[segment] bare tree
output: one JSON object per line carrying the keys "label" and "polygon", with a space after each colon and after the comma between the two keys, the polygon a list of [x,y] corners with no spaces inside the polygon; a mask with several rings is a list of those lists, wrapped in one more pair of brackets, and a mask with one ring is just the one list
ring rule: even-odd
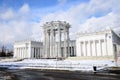
{"label": "bare tree", "polygon": [[6,47],[4,46],[1,47],[0,57],[5,57],[6,55]]}

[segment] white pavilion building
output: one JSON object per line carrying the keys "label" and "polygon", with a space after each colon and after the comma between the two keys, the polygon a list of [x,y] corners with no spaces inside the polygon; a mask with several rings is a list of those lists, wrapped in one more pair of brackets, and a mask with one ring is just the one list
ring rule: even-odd
{"label": "white pavilion building", "polygon": [[12,57],[20,59],[29,58],[42,58],[43,54],[42,55],[43,51],[43,43],[42,42],[32,41],[17,41],[19,42],[15,42],[14,47],[14,56]]}
{"label": "white pavilion building", "polygon": [[[56,42],[56,47],[54,51],[58,54],[51,54],[49,55],[48,53],[49,57],[46,57],[45,53],[44,55],[43,44],[42,42],[34,41],[17,41],[19,42],[15,42],[14,47],[14,56],[12,57],[20,59],[29,58],[33,58],[31,59],[36,58],[36,59],[45,58],[53,58],[51,59],[55,58],[59,58],[56,56],[60,55],[56,52],[58,52],[58,48],[57,50],[58,46],[58,42]],[[76,56],[76,45],[75,40],[71,40],[69,46],[70,50],[70,54],[67,54],[72,57]],[[61,54],[64,54],[64,44],[65,43],[61,42]]]}
{"label": "white pavilion building", "polygon": [[102,59],[115,60],[117,61],[120,57],[120,36],[116,34],[113,30],[109,29],[110,30],[107,30],[96,32],[80,33],[77,34],[76,43],[76,56],[82,59],[82,58],[85,59]]}
{"label": "white pavilion building", "polygon": [[[49,26],[44,30],[48,30],[47,33],[52,29],[51,33],[52,37],[50,37],[50,34],[45,36],[46,40],[46,44],[48,41],[49,45],[48,43],[45,47],[44,44],[44,42],[30,41],[25,41],[15,42],[14,47],[14,58],[22,59],[27,58],[34,58],[38,59],[43,58],[52,58],[50,59],[57,58],[80,59],[86,60],[87,59],[91,60],[95,59],[105,60],[120,61],[120,36],[118,35],[112,30],[111,29],[102,31],[95,32],[79,33],[76,34],[76,40],[71,40],[70,41],[69,36],[67,40],[69,41],[67,42],[61,40],[61,34],[59,37],[59,41],[55,41],[53,38],[53,31],[54,33],[57,29],[56,30],[56,25],[54,25],[55,27],[55,29],[52,28],[52,25],[50,29],[48,28]],[[52,42],[49,40],[54,40],[54,44],[53,46],[53,42],[51,43],[49,42]],[[51,44],[54,48],[51,48],[50,44]],[[65,30],[63,29],[59,29],[60,31]],[[65,55],[67,55],[67,57],[63,56]],[[61,23],[60,20],[59,22]],[[55,22],[50,22],[53,23]],[[66,36],[65,37],[66,39]],[[57,40],[57,37],[56,38]],[[67,44],[69,45],[66,45]],[[66,51],[66,54],[65,53]]]}

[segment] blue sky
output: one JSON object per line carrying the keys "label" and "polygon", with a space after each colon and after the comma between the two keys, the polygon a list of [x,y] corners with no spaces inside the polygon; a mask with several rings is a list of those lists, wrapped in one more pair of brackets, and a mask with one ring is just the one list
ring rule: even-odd
{"label": "blue sky", "polygon": [[74,4],[75,4],[83,2],[87,2],[90,0],[0,0],[0,5],[3,6],[7,7],[11,7],[15,9],[19,9],[22,5],[26,3],[29,4],[30,7],[33,8],[42,8],[56,6],[61,2],[64,1],[65,2],[65,6],[66,6],[71,3]]}
{"label": "blue sky", "polygon": [[24,4],[26,3],[30,5],[29,6],[36,8],[47,7],[57,5],[58,1],[56,0],[1,0],[1,3],[0,4],[3,6],[10,7],[18,9]]}
{"label": "blue sky", "polygon": [[50,21],[54,21],[58,20],[65,21],[69,22],[71,24],[70,35],[71,39],[75,39],[75,36],[77,32],[90,32],[108,29],[109,27],[113,28],[116,32],[119,32],[120,28],[119,29],[120,23],[120,15],[119,17],[120,11],[120,4],[119,6],[120,0],[0,0],[0,30],[2,30],[1,34],[0,35],[0,43],[6,44],[10,43],[14,43],[16,41],[33,39],[36,40],[43,40],[43,29],[39,26],[41,26],[46,22]]}

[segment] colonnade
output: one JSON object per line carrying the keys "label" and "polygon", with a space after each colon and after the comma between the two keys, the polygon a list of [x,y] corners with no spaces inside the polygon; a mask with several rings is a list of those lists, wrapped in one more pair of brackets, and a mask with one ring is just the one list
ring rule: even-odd
{"label": "colonnade", "polygon": [[[37,58],[38,59],[43,57],[43,48],[41,47],[32,47],[29,49],[28,46],[27,48],[25,47],[19,47],[14,49],[15,51],[14,50],[15,54],[14,57],[21,58],[21,59],[26,58]],[[29,51],[29,50],[30,50],[30,54]]]}
{"label": "colonnade", "polygon": [[43,57],[43,51],[42,47],[32,47],[31,50],[31,58],[37,58],[38,59]]}
{"label": "colonnade", "polygon": [[14,49],[15,51],[14,50],[15,54],[14,56],[20,58],[27,58],[28,56],[27,52],[28,54],[28,48],[26,47],[19,47]]}
{"label": "colonnade", "polygon": [[107,44],[106,40],[104,39],[100,39],[102,40],[96,40],[84,41],[80,41],[80,52],[81,56],[107,56],[108,55]]}
{"label": "colonnade", "polygon": [[[49,58],[62,58],[70,56],[69,51],[69,43],[70,39],[69,36],[69,31],[70,25],[64,21],[63,22],[61,21],[53,21],[51,22],[47,22],[47,23],[43,25],[44,31],[44,44],[43,42],[44,48],[44,53],[46,56],[44,57]],[[61,42],[63,38],[64,42],[64,52],[62,55],[61,48]],[[68,50],[66,49],[68,46]],[[59,46],[56,45],[57,43],[58,45]]]}

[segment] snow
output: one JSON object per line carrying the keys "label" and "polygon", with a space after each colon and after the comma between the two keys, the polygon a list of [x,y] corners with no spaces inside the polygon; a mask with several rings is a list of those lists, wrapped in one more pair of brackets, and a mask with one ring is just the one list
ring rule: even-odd
{"label": "snow", "polygon": [[0,67],[6,67],[10,69],[26,69],[30,68],[35,69],[52,69],[63,70],[78,71],[93,71],[93,66],[95,66],[98,68],[96,69],[101,69],[106,67],[115,66],[115,63],[111,61],[107,60],[64,60],[48,59],[24,59],[23,61],[13,62],[0,62]]}

